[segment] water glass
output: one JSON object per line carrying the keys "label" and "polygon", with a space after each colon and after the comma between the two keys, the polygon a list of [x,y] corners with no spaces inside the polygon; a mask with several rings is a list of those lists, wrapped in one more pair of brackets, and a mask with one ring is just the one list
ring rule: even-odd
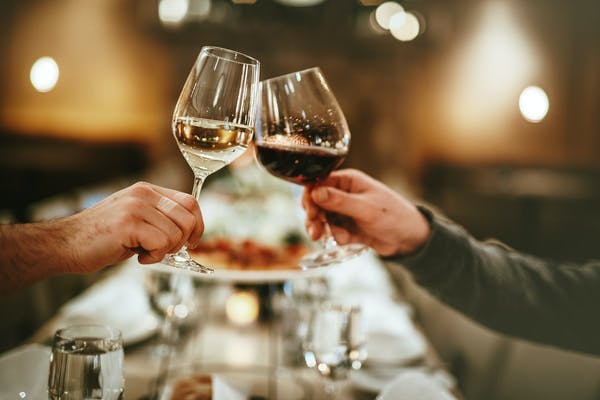
{"label": "water glass", "polygon": [[119,330],[108,326],[100,325],[77,325],[58,330],[54,336],[50,361],[48,384],[48,395],[50,400],[91,400],[95,399],[110,400],[122,400],[124,390],[123,363],[124,358],[122,337]]}
{"label": "water glass", "polygon": [[345,380],[353,369],[359,369],[366,356],[365,345],[365,336],[359,307],[353,306],[328,303],[324,303],[314,308],[311,313],[303,346],[306,365],[316,370],[326,380],[325,389],[330,398],[334,398],[339,388],[337,382]]}

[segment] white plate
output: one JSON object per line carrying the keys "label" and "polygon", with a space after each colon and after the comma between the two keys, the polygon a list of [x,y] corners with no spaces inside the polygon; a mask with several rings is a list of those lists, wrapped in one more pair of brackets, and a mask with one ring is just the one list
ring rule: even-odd
{"label": "white plate", "polygon": [[8,352],[0,356],[0,399],[47,399],[47,387],[49,366],[50,348],[48,347],[36,344],[31,344],[19,347]]}
{"label": "white plate", "polygon": [[424,356],[427,349],[427,345],[419,333],[414,331],[402,335],[385,332],[375,332],[368,333],[367,350],[367,358],[366,365],[391,366],[399,366],[408,364],[418,360]]}
{"label": "white plate", "polygon": [[303,269],[267,270],[236,270],[216,269],[212,274],[201,273],[177,268],[163,264],[143,265],[143,267],[162,272],[177,272],[186,273],[202,279],[229,282],[252,283],[280,282],[290,280],[301,279],[323,275],[340,264],[316,268],[301,270]]}

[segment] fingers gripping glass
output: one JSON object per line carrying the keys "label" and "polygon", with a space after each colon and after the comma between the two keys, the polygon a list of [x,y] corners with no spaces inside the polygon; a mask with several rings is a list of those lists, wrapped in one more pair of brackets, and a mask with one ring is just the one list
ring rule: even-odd
{"label": "fingers gripping glass", "polygon": [[[350,141],[350,132],[343,113],[319,68],[313,68],[262,81],[261,88],[260,123],[258,127],[256,139],[256,156],[260,164],[271,174],[285,180],[302,185],[311,186],[323,180],[342,163],[348,153]],[[309,268],[325,266],[341,262],[362,253],[367,247],[356,244],[339,246],[330,234],[327,218],[323,217],[326,227],[326,239],[322,249],[303,258],[300,267]]]}
{"label": "fingers gripping glass", "polygon": [[[254,132],[259,80],[259,61],[236,51],[214,47],[203,47],[184,85],[174,111],[172,125],[174,137],[185,159],[193,171],[195,179],[192,194],[198,199],[203,182],[207,176],[229,164],[241,155],[251,142]],[[212,272],[212,269],[198,263],[190,257],[184,245],[178,253],[166,255],[162,263],[178,268],[200,272]]]}

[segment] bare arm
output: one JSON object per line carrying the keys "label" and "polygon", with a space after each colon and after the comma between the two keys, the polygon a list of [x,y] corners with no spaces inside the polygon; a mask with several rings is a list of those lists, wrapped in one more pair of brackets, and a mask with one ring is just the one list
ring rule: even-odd
{"label": "bare arm", "polygon": [[204,227],[199,207],[195,199],[189,195],[147,183],[137,183],[110,196],[94,206],[72,216],[46,222],[12,225],[0,225],[0,292],[5,292],[53,275],[68,273],[81,273],[92,272],[125,259],[137,252],[140,263],[154,263],[160,261],[166,253],[174,252],[187,242],[193,247],[198,243]]}

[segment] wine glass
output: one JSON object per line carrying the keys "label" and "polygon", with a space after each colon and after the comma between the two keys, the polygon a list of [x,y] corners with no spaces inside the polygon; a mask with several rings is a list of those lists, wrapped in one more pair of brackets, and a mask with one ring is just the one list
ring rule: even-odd
{"label": "wine glass", "polygon": [[304,358],[307,366],[314,369],[326,380],[325,391],[329,398],[335,398],[339,388],[338,383],[348,378],[351,371],[360,368],[366,356],[365,336],[361,319],[360,308],[342,304],[324,303],[312,309],[309,319],[305,338],[303,344]]}
{"label": "wine glass", "polygon": [[[207,46],[202,48],[181,92],[174,111],[172,125],[174,136],[181,152],[194,173],[194,184],[192,194],[198,199],[202,185],[207,176],[229,164],[241,155],[251,142],[254,133],[259,82],[259,61],[247,55],[228,49]],[[198,263],[189,256],[185,245],[179,252],[167,255],[162,262],[174,267],[206,273],[213,270]]]}
{"label": "wine glass", "polygon": [[[323,180],[342,163],[348,153],[350,141],[350,132],[342,111],[323,74],[319,68],[317,67],[265,80],[261,84],[260,122],[257,129],[255,152],[257,160],[268,172],[277,177],[300,185],[311,186]],[[342,262],[363,252],[367,248],[359,244],[338,245],[331,234],[327,220],[338,219],[340,217],[330,213],[322,217],[325,223],[326,231],[324,245],[321,249],[306,256],[299,262],[302,268],[320,267]]]}
{"label": "wine glass", "polygon": [[144,286],[152,309],[161,319],[159,353],[169,352],[171,347],[182,344],[180,335],[187,329],[192,331],[198,327],[199,314],[201,313],[202,300],[199,289],[203,282],[190,275],[159,271],[148,271],[145,275]]}
{"label": "wine glass", "polygon": [[164,389],[165,382],[173,359],[178,359],[190,350],[193,354],[194,341],[199,327],[199,316],[201,312],[202,298],[199,292],[199,287],[204,283],[189,274],[172,273],[171,271],[146,271],[144,284],[152,310],[161,318],[158,341],[155,351],[159,364],[159,370],[154,380],[152,389],[153,398],[158,398],[158,394]]}

